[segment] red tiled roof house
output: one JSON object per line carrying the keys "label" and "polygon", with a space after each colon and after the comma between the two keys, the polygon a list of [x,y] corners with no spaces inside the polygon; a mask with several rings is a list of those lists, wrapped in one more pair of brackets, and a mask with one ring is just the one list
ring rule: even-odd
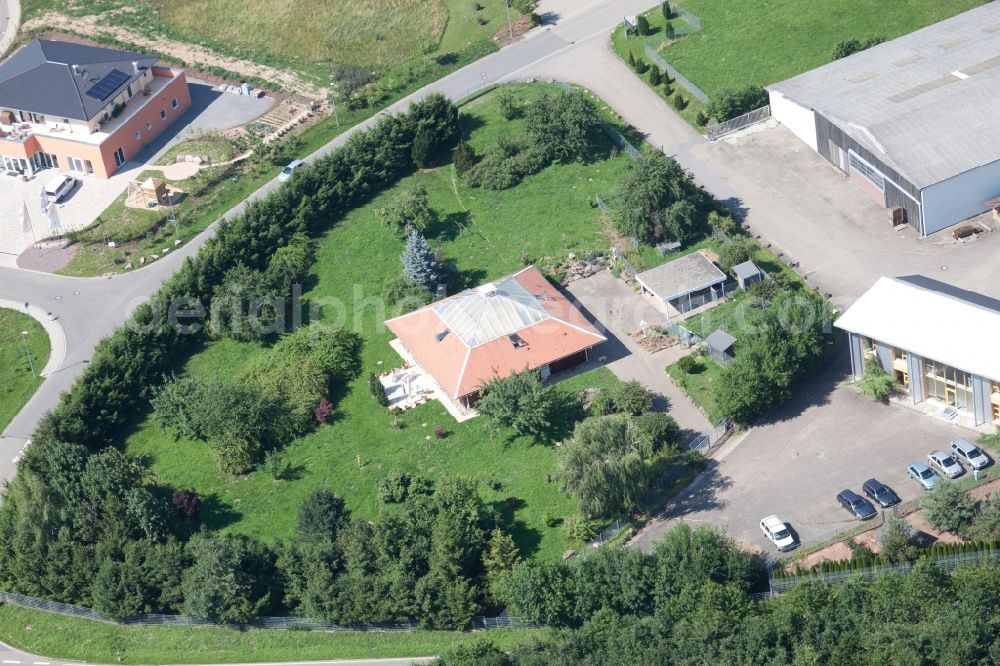
{"label": "red tiled roof house", "polygon": [[496,375],[503,377],[528,369],[539,370],[543,378],[587,360],[588,350],[606,340],[584,317],[585,316],[533,266],[385,322],[405,348],[451,398],[469,407],[478,399],[480,387]]}

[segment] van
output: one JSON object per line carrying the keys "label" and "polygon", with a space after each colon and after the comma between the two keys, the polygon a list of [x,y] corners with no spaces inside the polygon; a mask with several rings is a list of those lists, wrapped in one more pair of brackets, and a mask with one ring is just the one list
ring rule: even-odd
{"label": "van", "polygon": [[65,175],[59,175],[49,180],[44,187],[44,191],[48,199],[57,203],[61,202],[75,187],[77,180],[71,176]]}

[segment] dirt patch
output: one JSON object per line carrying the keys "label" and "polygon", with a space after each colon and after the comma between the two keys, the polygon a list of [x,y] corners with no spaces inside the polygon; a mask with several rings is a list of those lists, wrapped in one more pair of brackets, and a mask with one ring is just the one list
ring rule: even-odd
{"label": "dirt patch", "polygon": [[850,559],[852,555],[851,549],[846,542],[838,542],[812,553],[797,562],[804,571],[814,567],[825,561],[837,561]]}
{"label": "dirt patch", "polygon": [[181,60],[194,70],[198,70],[200,66],[218,67],[243,76],[252,77],[271,82],[280,89],[315,101],[326,102],[326,91],[291,72],[246,60],[224,56],[204,47],[161,37],[152,38],[118,27],[98,24],[98,16],[69,17],[58,13],[51,12],[22,24],[22,33],[29,33],[35,30],[55,29],[79,34],[104,35]]}
{"label": "dirt patch", "polygon": [[527,32],[528,32],[534,27],[529,17],[522,17],[513,22],[512,26],[506,25],[492,36],[492,40],[502,48],[508,45],[521,40]]}
{"label": "dirt patch", "polygon": [[24,269],[54,273],[67,265],[72,259],[79,247],[75,245],[67,245],[66,240],[50,243],[39,243],[29,248],[20,254],[17,259],[17,266]]}
{"label": "dirt patch", "polygon": [[674,345],[678,342],[677,338],[669,334],[665,333],[662,329],[652,326],[651,326],[632,332],[629,335],[632,340],[638,344],[646,352],[652,354],[656,353]]}

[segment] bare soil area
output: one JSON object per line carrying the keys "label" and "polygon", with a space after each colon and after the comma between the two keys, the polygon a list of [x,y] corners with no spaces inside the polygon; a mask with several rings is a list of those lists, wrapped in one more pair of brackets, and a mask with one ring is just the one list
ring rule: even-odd
{"label": "bare soil area", "polygon": [[182,60],[195,70],[201,67],[218,67],[248,77],[254,77],[270,82],[281,90],[316,101],[325,102],[327,93],[314,84],[304,80],[293,72],[245,60],[224,56],[204,47],[161,37],[151,38],[133,32],[128,29],[98,24],[98,16],[69,17],[58,13],[51,12],[22,24],[22,32],[28,33],[37,30],[54,29],[82,35],[104,35]]}

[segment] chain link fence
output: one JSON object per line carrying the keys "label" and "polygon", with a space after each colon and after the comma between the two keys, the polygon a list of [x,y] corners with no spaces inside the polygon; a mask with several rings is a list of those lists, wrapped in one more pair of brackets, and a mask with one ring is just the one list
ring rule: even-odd
{"label": "chain link fence", "polygon": [[706,136],[709,141],[714,141],[732,133],[768,119],[771,115],[770,106],[766,105],[762,107],[737,117],[723,122],[710,125],[706,127]]}
{"label": "chain link fence", "polygon": [[673,14],[690,24],[696,31],[702,31],[702,24],[700,18],[693,14],[683,9],[672,5]]}
{"label": "chain link fence", "polygon": [[584,556],[599,548],[616,536],[622,529],[628,525],[627,521],[623,519],[618,519],[606,527],[593,539],[566,559],[569,561]]}
{"label": "chain link fence", "polygon": [[[859,575],[867,582],[872,582],[880,575],[891,573],[907,574],[914,568],[914,562],[901,562],[848,569],[844,571],[826,572],[777,577],[769,576],[771,595],[789,591],[797,584],[804,581],[818,581],[828,585],[839,585]],[[990,549],[981,551],[924,557],[920,559],[931,561],[945,571],[950,573],[960,566],[967,564],[977,564],[1000,561],[1000,549]]]}
{"label": "chain link fence", "polygon": [[734,430],[732,423],[729,419],[724,418],[713,425],[713,429],[708,433],[693,437],[687,444],[687,449],[703,453],[725,442]]}
{"label": "chain link fence", "polygon": [[693,96],[705,104],[708,104],[710,98],[699,87],[685,77],[675,68],[671,65],[659,54],[646,43],[644,49],[645,56],[654,63],[664,70]]}
{"label": "chain link fence", "polygon": [[[189,616],[168,614],[149,614],[117,618],[90,608],[23,595],[0,591],[0,602],[23,608],[38,610],[110,624],[134,626],[172,626],[249,628],[283,630],[306,630],[328,632],[405,632],[421,629],[417,622],[360,623],[341,625],[306,618],[290,617],[259,617],[245,624],[231,625],[210,622]],[[538,627],[542,624],[520,620],[503,612],[497,617],[475,616],[470,623],[469,629],[474,630]]]}
{"label": "chain link fence", "polygon": [[599,194],[595,194],[595,201],[599,208],[602,212],[609,215],[611,214],[611,210],[607,204]]}

